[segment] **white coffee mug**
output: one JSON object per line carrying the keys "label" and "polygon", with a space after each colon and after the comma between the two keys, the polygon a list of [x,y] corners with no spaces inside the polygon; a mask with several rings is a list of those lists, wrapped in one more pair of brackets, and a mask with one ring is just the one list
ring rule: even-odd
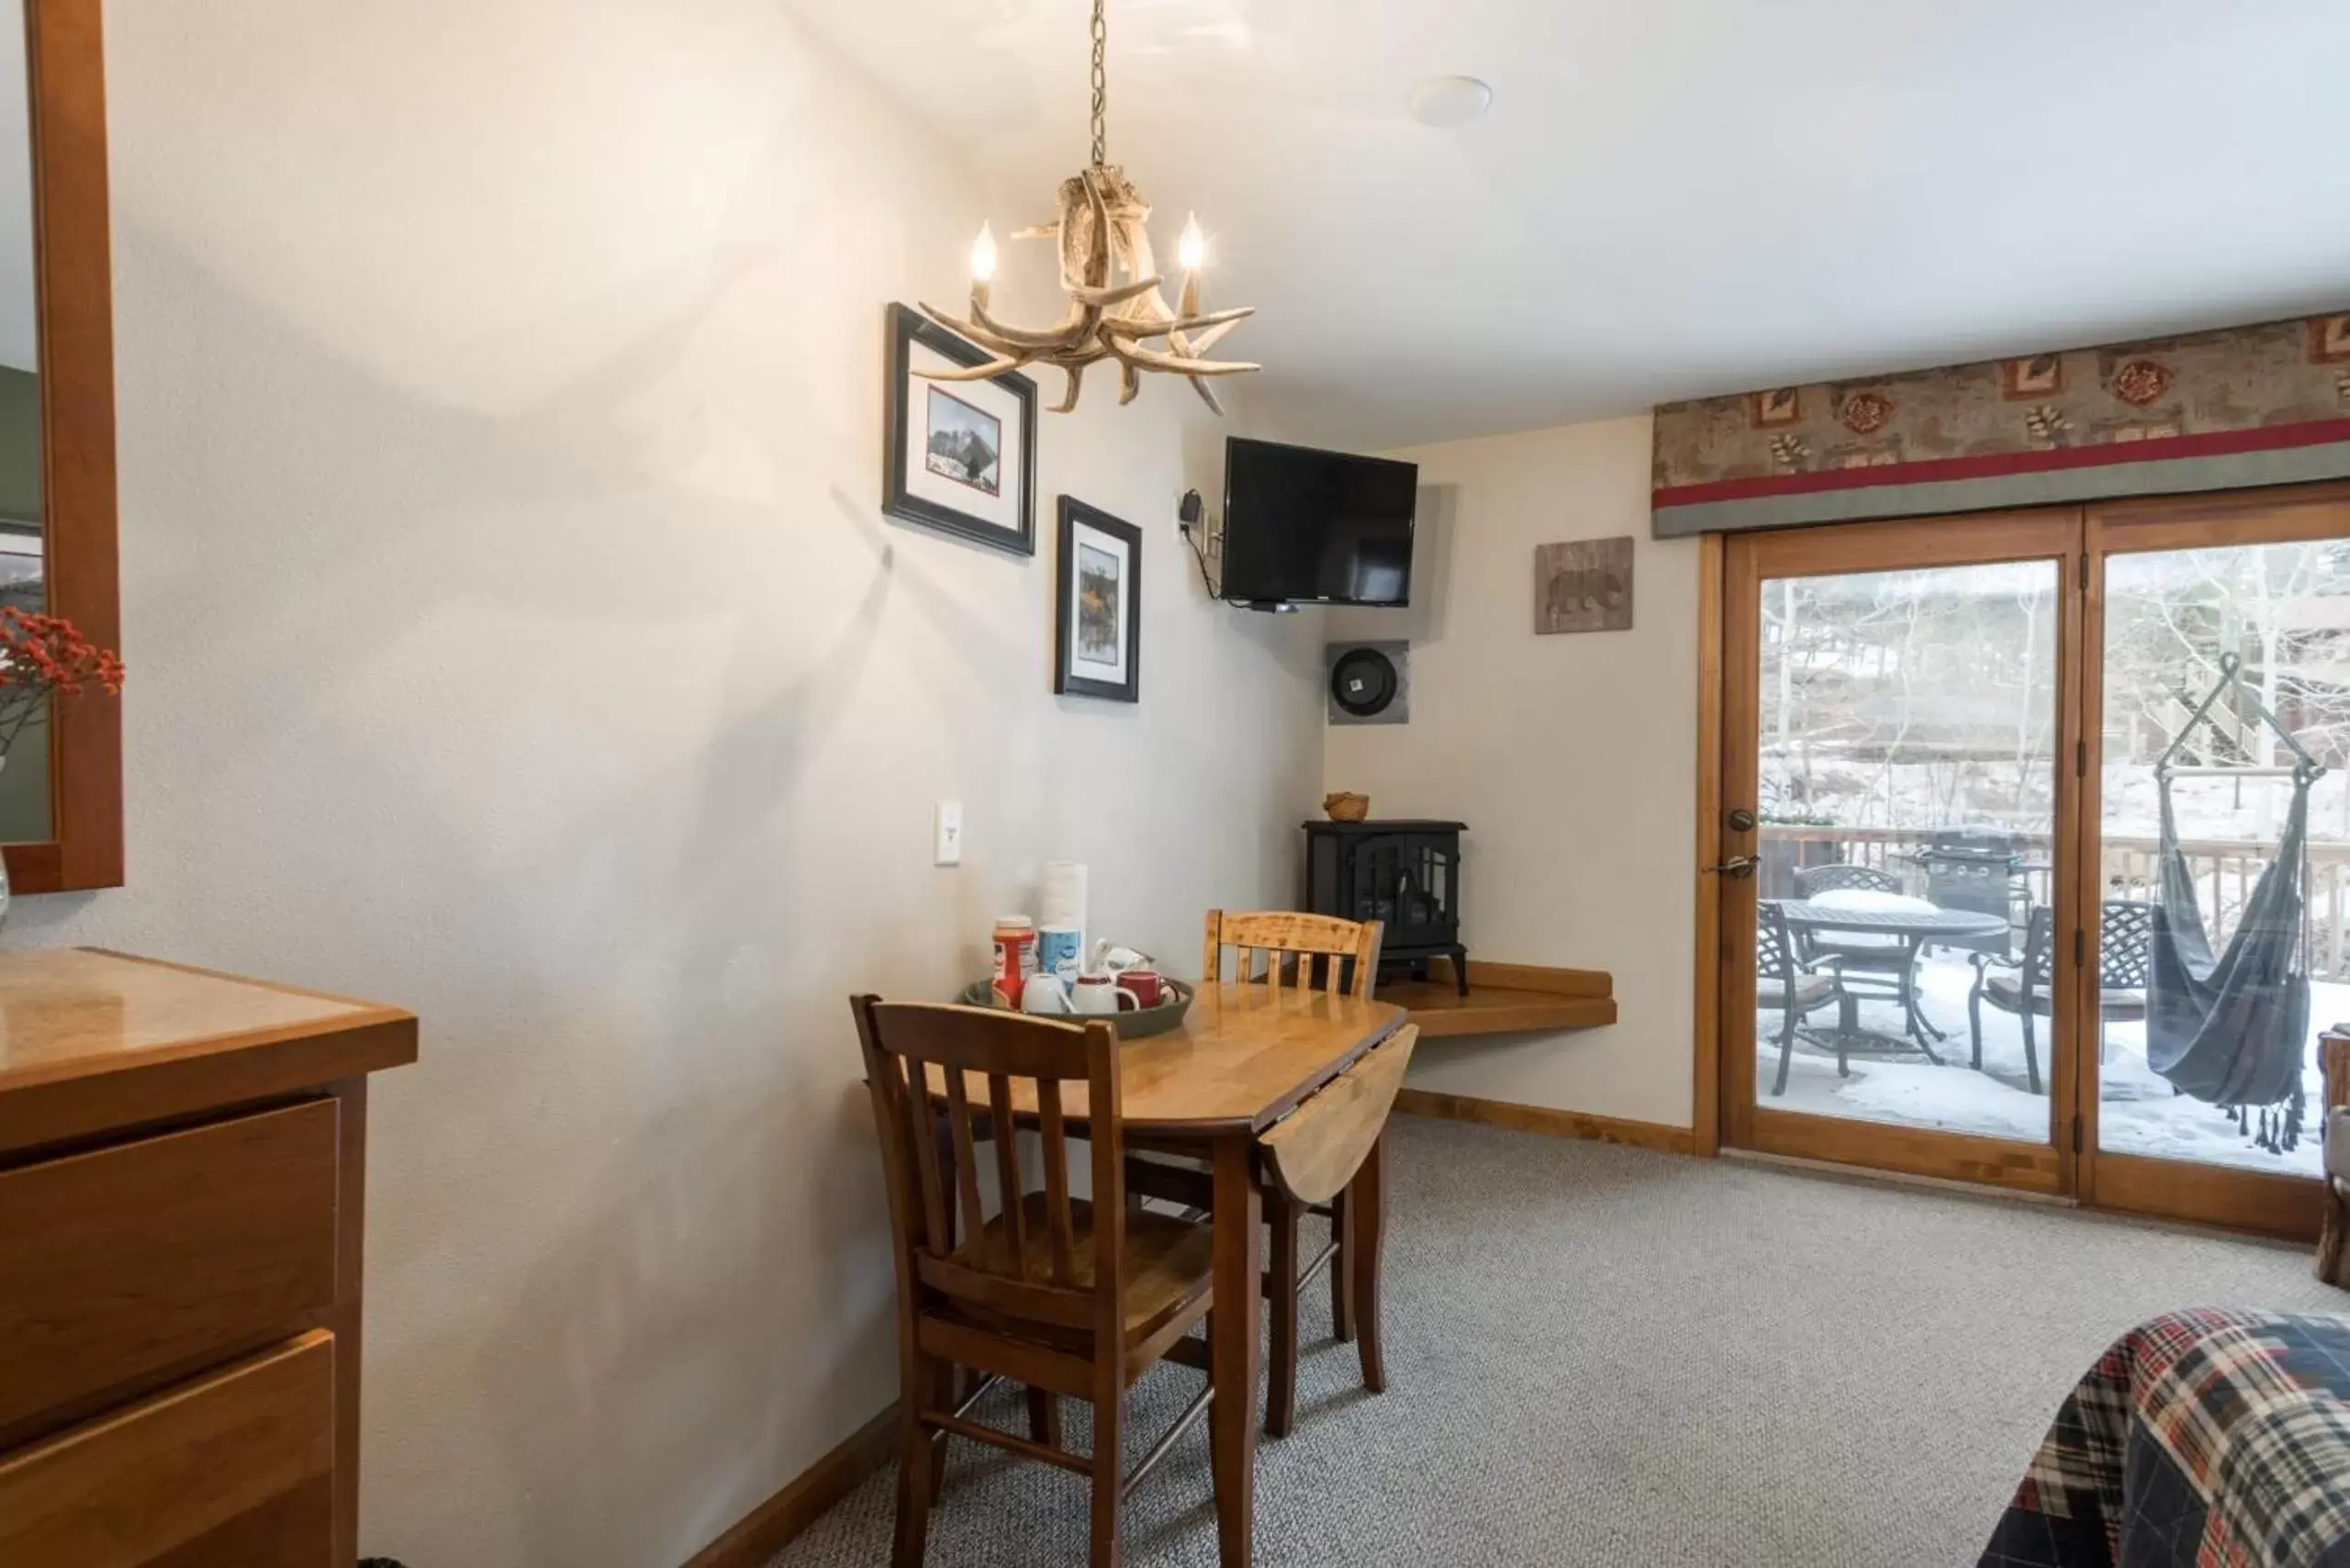
{"label": "white coffee mug", "polygon": [[1140,1006],[1137,997],[1115,985],[1115,976],[1106,971],[1098,971],[1080,976],[1069,989],[1069,1001],[1072,1013],[1082,1015],[1112,1014],[1124,1010],[1136,1010]]}
{"label": "white coffee mug", "polygon": [[1021,1011],[1027,1014],[1044,1015],[1064,1015],[1073,1011],[1070,991],[1059,978],[1046,974],[1037,974],[1028,978],[1024,984],[1021,1000]]}

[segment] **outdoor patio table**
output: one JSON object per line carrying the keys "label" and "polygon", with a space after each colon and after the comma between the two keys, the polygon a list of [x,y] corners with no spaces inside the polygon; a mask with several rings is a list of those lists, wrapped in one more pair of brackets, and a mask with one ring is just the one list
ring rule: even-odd
{"label": "outdoor patio table", "polygon": [[[2002,915],[1935,906],[1912,899],[1886,900],[1877,907],[1856,907],[1831,893],[1811,901],[1785,901],[1779,905],[1791,930],[1882,936],[1898,940],[1906,959],[1906,973],[1913,974],[1921,948],[1935,942],[2005,935],[2010,926]],[[1927,1037],[1931,1028],[1918,1009],[1914,980],[1901,987],[1909,1037],[1934,1065],[1942,1065]],[[1856,1027],[1845,1044],[1874,1037]]]}

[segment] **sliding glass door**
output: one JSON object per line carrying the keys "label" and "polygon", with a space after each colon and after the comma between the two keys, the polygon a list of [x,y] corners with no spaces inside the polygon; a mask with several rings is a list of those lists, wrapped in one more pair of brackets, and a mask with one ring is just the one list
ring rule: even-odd
{"label": "sliding glass door", "polygon": [[2350,502],[2232,498],[2107,509],[2093,515],[2098,759],[2084,867],[2098,892],[2085,932],[2083,1012],[2090,1025],[2093,1147],[2086,1184],[2100,1203],[2296,1235],[2311,1227],[2322,1153],[2318,1032],[2350,1014],[2350,769],[2341,766],[2350,748]]}
{"label": "sliding glass door", "polygon": [[1717,872],[1737,935],[1726,952],[1725,1048],[1736,1061],[1728,1096],[1735,1142],[1774,1152],[2058,1189],[2054,1102],[2065,1079],[2046,948],[2054,916],[2065,712],[2065,562],[2078,558],[2077,522],[2011,516],[1943,526],[1829,529],[1746,537],[1730,542],[1729,804],[1738,815],[1739,857]]}
{"label": "sliding glass door", "polygon": [[1716,860],[1721,1141],[1764,1151],[2075,1195],[2096,1204],[2298,1236],[2316,1231],[2323,1112],[2317,1036],[2350,1014],[2350,487],[2338,485],[2021,513],[1795,530],[1728,539],[1721,578],[1719,854]]}

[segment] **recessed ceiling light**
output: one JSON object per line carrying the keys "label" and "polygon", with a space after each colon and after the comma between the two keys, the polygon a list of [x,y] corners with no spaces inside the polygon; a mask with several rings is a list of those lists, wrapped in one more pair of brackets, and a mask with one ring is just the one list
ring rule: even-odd
{"label": "recessed ceiling light", "polygon": [[1424,125],[1447,129],[1465,125],[1484,115],[1493,102],[1493,91],[1485,82],[1471,76],[1455,74],[1432,77],[1415,86],[1407,100],[1412,117]]}

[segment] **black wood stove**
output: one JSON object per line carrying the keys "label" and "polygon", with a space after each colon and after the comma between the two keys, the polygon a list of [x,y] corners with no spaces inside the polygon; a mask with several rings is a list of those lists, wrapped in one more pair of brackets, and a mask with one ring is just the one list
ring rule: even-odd
{"label": "black wood stove", "polygon": [[1466,951],[1460,935],[1462,823],[1393,819],[1354,823],[1315,821],[1304,824],[1307,837],[1306,908],[1312,912],[1356,921],[1379,920],[1382,924],[1381,970],[1407,967],[1415,978],[1427,979],[1429,959],[1441,955],[1452,958],[1460,994],[1467,994]]}

